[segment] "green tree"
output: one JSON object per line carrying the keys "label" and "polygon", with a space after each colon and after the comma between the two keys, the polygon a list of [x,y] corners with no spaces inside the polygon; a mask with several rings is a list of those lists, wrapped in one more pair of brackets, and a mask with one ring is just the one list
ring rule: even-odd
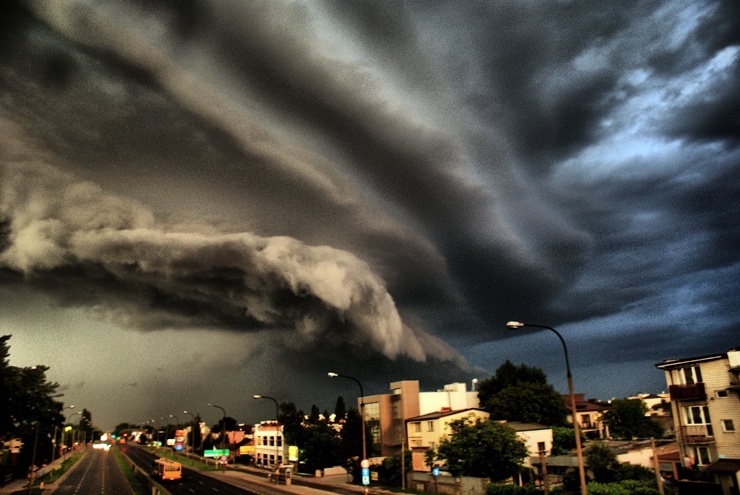
{"label": "green tree", "polygon": [[[575,450],[576,448],[575,431],[571,424],[570,426],[556,426],[552,427],[553,435],[553,442],[551,455],[566,455]],[[582,446],[586,442],[586,438],[582,431],[580,433]]]}
{"label": "green tree", "polygon": [[490,413],[491,418],[511,421],[532,422],[552,426],[559,426],[566,425],[567,412],[561,395],[547,382],[547,378],[544,372],[537,368],[524,365],[516,366],[507,359],[497,370],[492,378],[482,381],[479,386],[479,400],[482,408]]}
{"label": "green tree", "polygon": [[440,440],[437,451],[437,458],[446,460],[450,473],[456,476],[464,476],[487,477],[494,481],[503,480],[519,472],[522,461],[529,455],[524,441],[518,438],[514,429],[496,421],[478,419],[474,421],[465,419],[452,421],[449,425],[451,432],[449,438],[444,438]]}
{"label": "green tree", "polygon": [[320,414],[318,406],[314,404],[311,408],[311,411],[306,421],[309,424],[318,424],[320,421]]}
{"label": "green tree", "polygon": [[335,416],[334,421],[339,423],[345,421],[347,413],[345,402],[342,396],[338,396],[335,406],[334,413]]}
{"label": "green tree", "polygon": [[663,435],[663,428],[646,416],[648,409],[644,402],[638,399],[618,399],[612,401],[610,409],[605,412],[604,417],[604,421],[609,427],[611,435],[616,438],[624,439],[656,437],[660,439]]}
{"label": "green tree", "polygon": [[21,368],[10,365],[9,361],[10,351],[9,342],[11,335],[0,336],[0,412],[0,440],[7,440],[11,438],[20,438],[24,445],[18,458],[16,475],[25,473],[31,464],[35,445],[36,456],[33,460],[37,465],[48,463],[51,459],[53,448],[51,441],[55,434],[63,424],[64,418],[61,413],[63,404],[54,400],[58,396],[57,392],[58,384],[47,381],[46,372],[50,369],[42,365]]}
{"label": "green tree", "polygon": [[307,427],[304,432],[305,436],[305,444],[301,454],[301,459],[309,473],[329,467],[340,465],[343,460],[341,454],[342,451],[340,439],[336,431],[325,422],[318,422]]}
{"label": "green tree", "polygon": [[[412,472],[411,451],[406,450],[403,456],[400,454],[386,457],[378,468],[378,475],[379,481],[382,485],[386,486],[401,487],[404,471],[407,473]],[[402,457],[404,467],[402,470]]]}
{"label": "green tree", "polygon": [[279,419],[280,423],[283,427],[283,432],[286,444],[297,446],[299,449],[304,447],[304,412],[296,407],[295,403],[289,402],[280,403],[280,414]]}
{"label": "green tree", "polygon": [[594,480],[598,483],[611,483],[616,481],[618,472],[620,467],[616,455],[612,449],[602,442],[592,443],[585,451],[584,454],[585,463],[593,474]]}

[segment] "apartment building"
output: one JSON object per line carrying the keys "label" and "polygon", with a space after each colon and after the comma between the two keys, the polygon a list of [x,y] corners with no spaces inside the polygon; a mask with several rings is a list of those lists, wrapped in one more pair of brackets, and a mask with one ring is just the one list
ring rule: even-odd
{"label": "apartment building", "polygon": [[674,424],[685,476],[694,471],[701,471],[712,476],[726,495],[738,494],[740,485],[740,420],[740,347],[720,353],[679,359],[670,359],[654,365],[665,372],[673,411]]}
{"label": "apartment building", "polygon": [[364,400],[365,422],[372,439],[372,446],[368,457],[384,457],[399,454],[403,445],[407,445],[405,427],[405,421],[410,418],[447,409],[449,410],[474,408],[478,407],[477,391],[468,391],[465,383],[456,383],[445,385],[443,389],[429,392],[420,392],[418,380],[406,380],[390,383],[390,394],[379,394],[358,399],[358,407]]}

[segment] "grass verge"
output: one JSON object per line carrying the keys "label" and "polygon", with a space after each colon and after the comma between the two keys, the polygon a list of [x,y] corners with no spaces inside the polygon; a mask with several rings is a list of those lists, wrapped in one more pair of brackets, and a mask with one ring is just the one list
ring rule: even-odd
{"label": "grass verge", "polygon": [[113,449],[113,453],[117,462],[128,482],[134,494],[135,495],[149,495],[151,492],[149,487],[145,481],[143,480],[141,476],[134,472],[128,461],[121,452],[116,449]]}

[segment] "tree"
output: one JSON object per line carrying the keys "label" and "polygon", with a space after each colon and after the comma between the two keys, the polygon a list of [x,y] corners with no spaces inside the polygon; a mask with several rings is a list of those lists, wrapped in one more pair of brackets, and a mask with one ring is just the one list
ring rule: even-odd
{"label": "tree", "polygon": [[301,454],[301,459],[309,473],[324,469],[333,466],[340,465],[342,461],[341,454],[341,444],[337,432],[325,422],[318,422],[311,425],[305,429],[305,444]]}
{"label": "tree", "polygon": [[36,456],[34,460],[37,465],[51,461],[53,448],[51,440],[62,425],[65,417],[61,414],[63,404],[55,400],[58,384],[47,381],[46,372],[50,369],[42,365],[21,368],[10,365],[9,361],[10,349],[9,345],[10,335],[0,336],[0,411],[0,441],[12,438],[20,438],[24,445],[18,458],[16,474],[25,474],[32,461],[33,451],[36,450]]}
{"label": "tree", "polygon": [[310,414],[306,421],[309,424],[318,424],[320,421],[320,414],[318,406],[314,404],[315,405],[312,405]]}
{"label": "tree", "polygon": [[647,407],[643,401],[638,399],[619,399],[612,401],[611,408],[604,415],[604,421],[609,427],[611,435],[616,438],[625,439],[655,437],[660,439],[663,435],[663,431],[662,427],[645,415],[648,411]]}
{"label": "tree", "polygon": [[451,474],[457,476],[464,476],[487,477],[494,481],[504,480],[519,473],[521,462],[529,455],[524,441],[518,438],[514,429],[502,423],[478,418],[474,421],[466,419],[453,420],[449,425],[451,432],[449,438],[444,438],[440,440],[437,451],[437,459],[446,459],[448,468]]}
{"label": "tree", "polygon": [[605,444],[600,441],[589,446],[584,453],[585,463],[594,475],[594,480],[598,483],[610,483],[616,481],[619,468],[619,464],[616,454]]}
{"label": "tree", "polygon": [[339,396],[337,399],[335,406],[334,413],[335,416],[334,421],[339,423],[343,422],[346,418],[347,414],[346,407],[343,397]]}
{"label": "tree", "polygon": [[[408,473],[412,471],[412,459],[411,451],[406,450],[403,456],[399,454],[387,457],[384,459],[378,469],[378,475],[380,483],[386,486],[402,487],[403,472]],[[405,466],[402,468],[402,461]]]}
{"label": "tree", "polygon": [[552,426],[561,426],[566,424],[567,411],[561,395],[547,382],[547,378],[544,372],[537,368],[524,365],[516,366],[507,359],[497,370],[492,378],[482,381],[479,386],[479,400],[482,408],[490,413],[491,418],[512,421],[532,422]]}
{"label": "tree", "polygon": [[286,444],[297,446],[299,449],[304,447],[304,412],[296,407],[293,402],[284,402],[280,404],[280,410],[279,421],[283,428],[283,433]]}
{"label": "tree", "polygon": [[[575,450],[576,448],[575,435],[575,431],[571,424],[571,426],[556,426],[552,427],[553,435],[553,442],[551,455],[557,456],[558,455],[565,455]],[[585,444],[586,440],[585,436],[582,431],[579,431],[582,445]]]}
{"label": "tree", "polygon": [[[359,484],[361,476],[360,462],[362,458],[362,419],[360,413],[354,408],[348,408],[347,413],[346,420],[342,428],[340,436],[341,442],[341,456],[345,461],[344,467],[352,473],[354,482]],[[369,445],[371,441],[371,435],[366,435],[366,439]],[[370,452],[369,446],[367,451]]]}

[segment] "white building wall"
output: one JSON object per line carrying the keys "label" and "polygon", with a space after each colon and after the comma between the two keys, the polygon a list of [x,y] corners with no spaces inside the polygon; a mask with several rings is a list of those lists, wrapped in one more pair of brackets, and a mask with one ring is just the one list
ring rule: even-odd
{"label": "white building wall", "polygon": [[467,384],[458,382],[451,384],[445,385],[443,390],[432,392],[419,392],[419,414],[422,415],[440,411],[444,408],[448,408],[453,411],[479,407],[478,391],[467,391]]}

